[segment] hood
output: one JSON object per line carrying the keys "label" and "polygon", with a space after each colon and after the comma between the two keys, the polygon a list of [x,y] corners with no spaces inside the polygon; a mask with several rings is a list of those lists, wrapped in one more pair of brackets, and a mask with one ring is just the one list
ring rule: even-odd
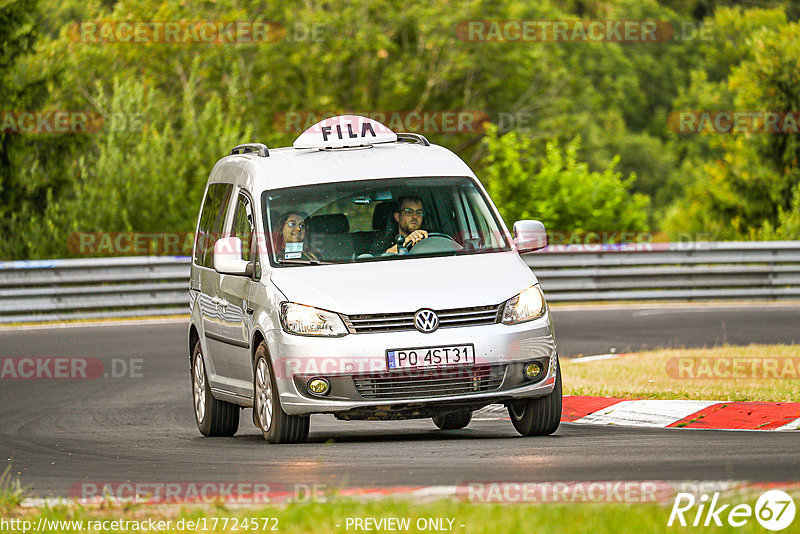
{"label": "hood", "polygon": [[535,275],[515,251],[431,258],[419,258],[333,265],[304,266],[272,269],[271,281],[290,301],[350,315],[357,314],[409,312],[424,308],[437,310],[499,304],[537,282]]}

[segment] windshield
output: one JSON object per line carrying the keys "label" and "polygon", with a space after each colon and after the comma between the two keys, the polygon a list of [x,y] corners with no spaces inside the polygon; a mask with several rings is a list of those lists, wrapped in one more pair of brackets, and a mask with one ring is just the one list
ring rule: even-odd
{"label": "windshield", "polygon": [[270,234],[270,254],[273,264],[298,265],[400,260],[415,257],[457,255],[510,250],[505,232],[473,180],[465,177],[436,177],[371,180],[310,185],[263,192],[262,198],[264,223]]}

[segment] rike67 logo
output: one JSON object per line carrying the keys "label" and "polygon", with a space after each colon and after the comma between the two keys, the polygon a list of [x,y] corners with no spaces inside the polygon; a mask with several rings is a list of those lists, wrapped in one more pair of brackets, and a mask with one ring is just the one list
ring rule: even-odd
{"label": "rike67 logo", "polygon": [[756,502],[755,507],[745,504],[732,505],[719,503],[720,494],[715,492],[711,498],[708,494],[703,494],[697,499],[692,493],[677,493],[667,525],[672,526],[677,523],[682,526],[723,526],[723,521],[734,527],[740,527],[746,524],[754,517],[759,524],[764,528],[771,531],[780,531],[792,524],[796,511],[795,504],[791,496],[782,490],[770,490],[763,493]]}

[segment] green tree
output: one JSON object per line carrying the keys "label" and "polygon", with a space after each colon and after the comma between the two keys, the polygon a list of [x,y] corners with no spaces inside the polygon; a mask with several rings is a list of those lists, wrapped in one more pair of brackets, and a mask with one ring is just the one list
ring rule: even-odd
{"label": "green tree", "polygon": [[646,229],[649,200],[645,195],[629,192],[635,176],[624,178],[614,167],[615,162],[602,172],[591,171],[586,163],[578,161],[579,138],[562,147],[550,140],[544,146],[514,132],[499,135],[496,127],[490,126],[484,139],[487,150],[486,164],[479,175],[508,224],[520,219],[539,219],[552,231],[640,231]]}
{"label": "green tree", "polygon": [[[698,143],[706,143],[710,153],[704,158],[700,154],[687,160],[684,166],[693,177],[687,185],[686,193],[671,209],[665,221],[665,229],[674,232],[682,230],[713,232],[720,239],[754,238],[777,235],[794,239],[800,238],[793,213],[796,209],[796,199],[800,189],[800,143],[795,129],[782,133],[769,133],[761,131],[746,131],[742,133],[695,135]],[[740,55],[746,58],[732,67],[727,80],[709,85],[705,78],[698,78],[700,84],[692,89],[694,93],[708,95],[699,101],[711,102],[712,94],[723,95],[724,106],[710,109],[729,109],[750,111],[800,113],[800,45],[796,39],[800,26],[795,22],[775,27],[765,26],[755,29],[746,41],[749,51]],[[722,91],[710,91],[711,86],[722,86]]]}
{"label": "green tree", "polygon": [[0,6],[0,113],[4,119],[0,132],[0,236],[0,257],[27,257],[31,253],[28,242],[40,221],[49,199],[69,181],[68,156],[81,140],[74,135],[63,135],[22,133],[18,124],[19,113],[41,111],[50,85],[55,81],[55,73],[45,74],[29,67],[25,60],[34,53],[40,14],[36,0],[14,0]]}
{"label": "green tree", "polygon": [[[163,115],[162,96],[158,90],[148,89],[140,81],[115,79],[110,92],[98,86],[92,104],[109,119],[102,129],[94,135],[95,147],[77,160],[77,178],[61,196],[50,203],[44,219],[48,232],[39,234],[39,239],[30,244],[35,255],[56,254],[60,256],[88,252],[76,250],[76,234],[87,232],[127,232],[160,233],[189,232],[194,230],[199,202],[211,169],[216,161],[238,143],[252,138],[252,132],[231,109],[241,97],[238,90],[234,77],[224,93],[202,101],[190,90],[183,94],[183,99]],[[180,127],[173,126],[175,114],[180,118]],[[193,68],[189,73],[190,88]]]}
{"label": "green tree", "polygon": [[[614,0],[598,3],[581,1],[475,0],[411,4],[397,0],[362,0],[337,4],[319,0],[291,4],[256,0],[177,1],[173,0],[38,0],[4,1],[0,26],[0,105],[11,110],[71,110],[97,112],[107,119],[102,130],[91,134],[45,135],[0,134],[0,226],[6,238],[0,243],[0,259],[66,255],[66,238],[75,231],[180,231],[192,229],[203,185],[213,162],[239,142],[262,141],[273,147],[289,145],[299,132],[281,119],[286,112],[421,111],[475,110],[488,112],[499,126],[485,141],[483,129],[465,132],[426,131],[429,140],[452,148],[477,169],[522,165],[525,172],[497,178],[498,205],[516,217],[526,210],[561,228],[641,228],[648,220],[661,224],[665,205],[671,204],[667,225],[681,231],[718,227],[723,237],[790,235],[796,203],[796,138],[725,139],[710,135],[680,136],[667,130],[669,111],[770,106],[793,110],[796,38],[785,27],[794,16],[787,2],[769,0],[770,9],[744,9],[724,0]],[[465,20],[662,20],[676,22],[704,17],[712,30],[712,41],[642,43],[502,42],[465,40],[455,29]],[[275,41],[237,44],[141,42],[94,43],[82,41],[73,23],[84,21],[272,21],[284,29]],[[138,121],[141,128],[119,127],[117,119]],[[558,200],[538,207],[533,202],[546,197]],[[550,190],[526,182],[535,177]],[[593,190],[585,181],[601,180]],[[628,203],[617,204],[622,190]]]}

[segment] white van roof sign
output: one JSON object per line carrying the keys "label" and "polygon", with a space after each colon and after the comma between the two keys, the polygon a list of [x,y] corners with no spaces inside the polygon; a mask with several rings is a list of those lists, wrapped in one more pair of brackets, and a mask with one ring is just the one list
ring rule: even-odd
{"label": "white van roof sign", "polygon": [[372,119],[356,115],[342,115],[325,119],[310,127],[295,139],[292,147],[299,149],[316,148],[320,149],[358,147],[384,143],[397,142],[397,135],[386,126]]}

